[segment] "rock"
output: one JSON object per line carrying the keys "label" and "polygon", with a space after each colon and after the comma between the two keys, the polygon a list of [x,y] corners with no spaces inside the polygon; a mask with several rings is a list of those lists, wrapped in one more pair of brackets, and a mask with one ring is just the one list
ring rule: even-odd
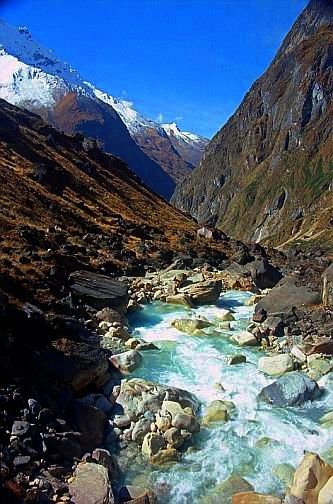
{"label": "rock", "polygon": [[260,324],[264,322],[267,317],[267,313],[265,309],[263,308],[256,308],[256,312],[253,314],[252,318],[253,322],[258,323]]}
{"label": "rock", "polygon": [[193,415],[185,414],[177,414],[172,420],[172,426],[177,428],[181,430],[185,430],[191,433],[196,433],[200,431],[200,426],[198,422],[194,416]]}
{"label": "rock", "polygon": [[255,294],[253,295],[247,299],[246,300],[244,304],[247,306],[252,306],[257,304],[264,296],[262,295]]}
{"label": "rock", "polygon": [[111,356],[109,361],[114,365],[116,369],[123,373],[129,373],[135,370],[141,365],[142,361],[142,356],[138,351],[134,350],[130,350],[125,352]]}
{"label": "rock", "polygon": [[282,275],[278,268],[274,267],[266,258],[258,258],[253,261],[249,263],[245,266],[244,270],[249,273],[255,285],[260,289],[272,288],[282,279]]}
{"label": "rock", "polygon": [[120,415],[115,415],[113,418],[113,425],[118,428],[120,429],[124,429],[128,428],[131,424],[131,421],[128,415],[124,414],[118,414]]}
{"label": "rock", "polygon": [[161,411],[156,414],[156,418],[155,422],[158,429],[162,432],[166,432],[171,427],[172,423],[172,417],[170,413],[171,412],[165,411]]}
{"label": "rock", "polygon": [[318,504],[333,504],[333,476],[328,479],[328,480],[324,486],[320,491],[318,497]]}
{"label": "rock", "polygon": [[333,341],[331,338],[321,337],[323,338],[318,338],[316,342],[307,346],[307,353],[308,355],[320,353],[332,355],[333,353]]}
{"label": "rock", "polygon": [[20,455],[22,456],[16,456],[13,461],[13,465],[16,470],[18,470],[18,471],[27,469],[27,466],[30,464],[31,460],[31,456],[28,455],[24,456]]}
{"label": "rock", "polygon": [[295,357],[298,362],[302,363],[306,362],[307,357],[301,349],[295,345],[294,345],[291,350],[290,353]]}
{"label": "rock", "polygon": [[125,346],[131,349],[136,349],[136,348],[141,342],[142,341],[137,338],[131,338],[125,342]]}
{"label": "rock", "polygon": [[183,305],[189,308],[195,308],[195,306],[192,300],[191,296],[188,295],[183,293],[177,293],[179,294],[171,295],[166,297],[166,303],[178,305]]}
{"label": "rock", "polygon": [[205,227],[203,227],[197,230],[197,236],[200,237],[202,237],[211,240],[213,239],[213,232],[209,229]]}
{"label": "rock", "polygon": [[234,365],[247,362],[246,361],[246,356],[239,354],[234,354],[236,355],[229,356],[227,359],[227,364],[230,365]]}
{"label": "rock", "polygon": [[263,373],[273,376],[277,376],[293,370],[293,362],[291,356],[288,354],[280,354],[270,357],[263,357],[259,359],[258,368]]}
{"label": "rock", "polygon": [[137,503],[144,504],[154,504],[155,500],[153,492],[147,489],[143,489],[143,488],[132,485],[128,485],[121,487],[118,494],[118,498],[120,502],[129,502],[137,504]]}
{"label": "rock", "polygon": [[179,403],[182,408],[191,407],[193,411],[197,411],[199,407],[199,403],[196,397],[192,394],[186,391],[172,387],[165,386],[139,378],[134,378],[127,380],[122,380],[119,394],[115,404],[121,406],[130,419],[136,421],[148,411],[155,415],[161,410],[164,399]]}
{"label": "rock", "polygon": [[274,467],[272,472],[283,484],[286,489],[291,486],[293,482],[293,478],[295,471],[294,467],[291,465],[286,463],[282,463],[275,466]]}
{"label": "rock", "polygon": [[106,449],[96,448],[92,453],[91,457],[108,470],[109,477],[111,481],[113,481],[118,478],[119,471],[118,466],[116,460],[112,454],[107,450]]}
{"label": "rock", "polygon": [[178,330],[187,334],[191,334],[195,333],[195,331],[211,326],[210,322],[204,319],[198,319],[200,318],[194,319],[185,318],[181,319],[176,319],[172,321],[171,326],[176,328]]}
{"label": "rock", "polygon": [[105,333],[104,337],[117,338],[122,340],[123,341],[127,342],[131,337],[127,329],[123,327],[110,327],[106,333]]}
{"label": "rock", "polygon": [[91,463],[80,463],[76,468],[74,475],[74,480],[69,485],[69,492],[72,496],[71,501],[76,504],[115,504],[115,500],[111,486],[107,469],[102,465]]}
{"label": "rock", "polygon": [[278,378],[278,380],[263,388],[258,397],[259,399],[280,407],[300,405],[307,401],[313,401],[321,395],[321,391],[317,383],[306,375],[304,373],[295,371],[289,373],[285,376]]}
{"label": "rock", "polygon": [[226,321],[230,322],[235,320],[235,318],[233,314],[230,310],[222,309],[217,313],[216,317],[220,320],[222,321]]}
{"label": "rock", "polygon": [[133,441],[137,442],[138,444],[142,445],[145,436],[150,432],[151,424],[153,420],[153,417],[146,418],[144,417],[137,421],[133,429],[132,434],[131,436]]}
{"label": "rock", "polygon": [[29,409],[32,415],[37,416],[39,413],[41,409],[41,407],[37,400],[30,398],[32,399],[28,399],[28,403]]}
{"label": "rock", "polygon": [[92,406],[102,411],[106,414],[110,412],[113,407],[113,406],[107,398],[102,394],[90,394],[78,400],[80,401],[80,402],[87,405]]}
{"label": "rock", "polygon": [[278,337],[283,337],[284,335],[284,326],[283,322],[281,318],[276,316],[268,316],[262,324],[261,327],[268,335],[272,335]]}
{"label": "rock", "polygon": [[307,357],[308,368],[312,371],[318,372],[320,376],[322,376],[328,373],[333,370],[333,362],[330,360],[324,358],[319,354],[312,354]]}
{"label": "rock", "polygon": [[320,423],[323,424],[327,423],[328,422],[333,423],[333,411],[332,411],[323,415],[319,420]]}
{"label": "rock", "polygon": [[259,344],[258,341],[255,336],[251,333],[247,331],[242,331],[232,336],[231,340],[232,339],[240,346],[255,346]]}
{"label": "rock", "polygon": [[13,425],[12,426],[11,435],[13,436],[17,436],[23,438],[28,436],[31,428],[29,422],[25,421],[14,421]]}
{"label": "rock", "polygon": [[333,307],[333,262],[324,272],[322,275],[322,302],[324,307],[331,308]]}
{"label": "rock", "polygon": [[307,452],[296,470],[290,492],[295,497],[302,500],[306,503],[317,503],[319,494],[333,474],[333,467],[327,464],[315,453]]}
{"label": "rock", "polygon": [[173,427],[164,432],[164,438],[167,444],[167,448],[172,448],[179,449],[184,443],[184,439],[179,429]]}
{"label": "rock", "polygon": [[150,432],[145,435],[142,445],[142,452],[145,456],[149,458],[157,454],[159,450],[165,448],[166,444],[164,438],[159,434],[151,432]]}
{"label": "rock", "polygon": [[128,288],[125,283],[113,280],[107,276],[87,271],[77,271],[69,275],[70,287],[73,299],[77,302],[89,305],[98,310],[101,310],[106,307],[115,308],[125,312],[126,310],[128,299]]}
{"label": "rock", "polygon": [[278,498],[270,495],[255,493],[257,492],[244,492],[233,495],[232,500],[232,504],[282,504],[282,500]]}
{"label": "rock", "polygon": [[177,461],[179,457],[177,450],[174,448],[165,448],[167,449],[162,449],[158,451],[158,453],[152,456],[149,460],[152,464],[161,465],[162,465]]}
{"label": "rock", "polygon": [[300,308],[306,306],[310,306],[318,304],[320,301],[320,297],[319,292],[313,291],[306,286],[298,285],[294,277],[289,276],[283,279],[256,305],[255,312],[257,313],[260,309],[264,309],[269,314],[279,314],[282,318],[293,314],[293,308]]}
{"label": "rock", "polygon": [[186,414],[186,412],[177,401],[170,401],[164,400],[162,404],[162,410],[161,414],[165,414],[165,412],[168,412],[171,416],[171,418],[173,418],[178,414]]}
{"label": "rock", "polygon": [[117,311],[109,307],[104,307],[104,308],[96,313],[95,316],[97,320],[106,322],[111,324],[115,322],[120,324],[121,325],[127,325],[127,322],[123,315]]}
{"label": "rock", "polygon": [[250,492],[254,490],[253,486],[241,477],[236,475],[232,475],[214,488],[213,492],[203,497],[202,504],[231,504],[233,495],[238,493],[245,492]]}
{"label": "rock", "polygon": [[228,408],[225,402],[226,401],[218,400],[214,400],[207,408],[205,416],[203,418],[203,424],[207,425],[212,423],[224,421],[228,420]]}
{"label": "rock", "polygon": [[219,280],[207,280],[209,281],[199,282],[184,289],[183,290],[184,293],[190,295],[191,299],[195,305],[216,303],[221,293],[222,289],[222,282]]}
{"label": "rock", "polygon": [[76,399],[73,404],[74,419],[77,427],[81,434],[81,447],[83,452],[90,452],[100,445],[102,441],[105,427],[107,420],[105,413],[95,407],[83,403]]}

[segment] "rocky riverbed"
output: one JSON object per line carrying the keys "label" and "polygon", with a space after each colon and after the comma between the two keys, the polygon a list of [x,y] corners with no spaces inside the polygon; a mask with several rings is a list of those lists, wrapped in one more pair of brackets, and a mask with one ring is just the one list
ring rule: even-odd
{"label": "rocky riverbed", "polygon": [[[181,504],[189,502],[279,502],[330,502],[318,498],[319,492],[327,494],[332,460],[329,437],[333,405],[330,390],[332,359],[331,269],[322,274],[322,292],[305,285],[294,276],[286,275],[262,257],[244,266],[234,262],[222,270],[206,265],[195,269],[177,260],[164,270],[141,277],[111,279],[105,276],[81,271],[70,276],[72,313],[49,317],[33,305],[26,304],[19,312],[5,296],[1,299],[2,318],[9,334],[20,327],[21,339],[25,331],[33,331],[39,345],[24,356],[24,345],[20,339],[18,360],[24,365],[12,381],[2,388],[1,444],[2,448],[1,471],[5,482],[5,498],[10,502],[73,502],[78,504],[104,502],[175,502]],[[313,464],[320,477],[315,490],[304,474]],[[33,377],[28,386],[24,383],[22,369],[33,368]],[[39,344],[47,328],[51,332],[51,346]],[[319,452],[325,462],[314,455],[301,463],[303,451]],[[308,500],[309,491],[315,491],[317,500]]]}

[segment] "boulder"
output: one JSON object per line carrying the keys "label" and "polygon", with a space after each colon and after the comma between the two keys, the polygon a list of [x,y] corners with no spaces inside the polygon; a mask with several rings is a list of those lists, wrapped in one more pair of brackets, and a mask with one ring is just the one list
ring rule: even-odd
{"label": "boulder", "polygon": [[249,273],[255,285],[260,289],[273,288],[282,278],[282,274],[279,269],[274,266],[265,258],[258,258],[253,261],[249,263],[244,267],[245,271]]}
{"label": "boulder", "polygon": [[127,325],[127,322],[123,315],[117,311],[109,307],[104,307],[104,308],[96,313],[95,316],[97,320],[106,322],[111,323],[111,324],[115,322],[121,325]]}
{"label": "boulder", "polygon": [[113,406],[107,398],[102,394],[89,394],[89,395],[82,397],[84,398],[79,399],[80,402],[87,405],[92,406],[102,411],[106,414],[110,412],[113,407]]}
{"label": "boulder", "polygon": [[195,333],[195,331],[211,326],[211,324],[208,320],[202,319],[197,318],[197,319],[184,318],[182,319],[176,319],[172,321],[171,326],[176,328],[178,330],[187,334],[191,334]]}
{"label": "boulder", "polygon": [[333,476],[329,478],[329,479],[324,486],[320,491],[318,497],[318,504],[333,504]]}
{"label": "boulder", "polygon": [[153,492],[150,490],[135,486],[136,485],[127,485],[122,487],[121,487],[118,493],[118,499],[121,503],[125,502],[129,502],[133,504],[152,504],[156,501]]}
{"label": "boulder", "polygon": [[160,411],[156,414],[156,418],[155,422],[157,427],[161,432],[165,432],[169,429],[171,428],[172,422],[172,417],[169,411]]}
{"label": "boulder", "polygon": [[305,456],[296,470],[290,492],[292,495],[308,504],[316,504],[319,502],[318,497],[320,492],[333,475],[333,467],[326,463],[315,453],[310,452],[305,454]]}
{"label": "boulder", "polygon": [[159,434],[152,432],[146,434],[143,440],[142,446],[141,448],[142,452],[145,456],[149,458],[158,453],[161,449],[165,448],[166,444],[166,443],[163,437]]}
{"label": "boulder", "polygon": [[183,305],[189,308],[195,308],[195,306],[192,301],[192,297],[187,294],[183,293],[179,293],[174,295],[168,296],[166,298],[166,303],[178,305]]}
{"label": "boulder", "polygon": [[134,350],[130,350],[125,352],[111,356],[110,361],[117,370],[123,373],[129,373],[135,370],[141,365],[142,361],[142,355],[138,351]]}
{"label": "boulder", "polygon": [[325,307],[329,308],[333,308],[333,262],[324,272],[322,275],[322,302]]}
{"label": "boulder", "polygon": [[149,460],[152,464],[160,465],[169,464],[169,463],[177,461],[179,457],[177,450],[174,448],[165,448],[167,449],[162,449],[157,452],[156,454],[151,456]]}
{"label": "boulder", "polygon": [[216,303],[220,296],[222,289],[222,284],[221,280],[207,280],[209,281],[199,282],[192,285],[183,289],[183,293],[190,295],[191,299],[195,305],[207,304]]}
{"label": "boulder", "polygon": [[153,417],[143,417],[137,421],[133,429],[131,437],[133,438],[131,439],[141,445],[143,442],[144,438],[150,431],[151,424],[153,420]]}
{"label": "boulder", "polygon": [[258,340],[256,338],[253,334],[248,331],[242,331],[232,336],[231,340],[232,339],[240,346],[255,346],[259,344]]}
{"label": "boulder", "polygon": [[263,373],[273,376],[277,376],[293,370],[293,362],[290,354],[281,354],[268,357],[263,357],[259,359],[258,368]]}
{"label": "boulder", "polygon": [[115,458],[108,450],[99,448],[96,448],[92,453],[92,458],[97,461],[97,463],[104,466],[108,471],[110,480],[112,481],[118,478],[119,471],[116,459]]}
{"label": "boulder", "polygon": [[257,313],[260,309],[264,309],[269,314],[279,314],[283,318],[293,314],[293,308],[300,308],[306,306],[311,306],[320,303],[320,294],[316,291],[312,291],[308,286],[299,285],[294,277],[289,276],[284,278],[256,305],[255,312]]}
{"label": "boulder", "polygon": [[247,362],[246,361],[246,356],[241,354],[234,354],[236,355],[232,355],[227,358],[227,364],[230,365],[234,365]]}
{"label": "boulder", "polygon": [[194,416],[193,415],[185,414],[177,414],[172,420],[172,426],[177,428],[181,430],[185,430],[191,433],[196,433],[200,431],[200,426],[198,422]]}
{"label": "boulder", "polygon": [[85,404],[76,399],[73,404],[73,410],[75,423],[78,429],[81,433],[81,444],[82,452],[90,452],[100,445],[102,441],[104,432],[104,428],[107,422],[107,418],[104,412],[91,405]]}
{"label": "boulder", "polygon": [[78,504],[114,504],[115,500],[111,486],[107,469],[103,465],[92,463],[80,463],[76,468],[74,475],[74,480],[69,485],[69,492],[71,495],[71,502]]}
{"label": "boulder", "polygon": [[238,493],[245,492],[249,492],[254,491],[254,487],[243,478],[236,475],[232,475],[225,480],[214,488],[212,492],[202,498],[202,504],[231,504],[233,495]]}
{"label": "boulder", "polygon": [[244,492],[233,495],[232,500],[232,504],[282,504],[282,500],[276,497],[270,495],[262,494],[254,492]]}
{"label": "boulder", "polygon": [[228,407],[224,400],[214,400],[207,408],[206,413],[203,418],[203,424],[209,425],[209,424],[228,420]]}
{"label": "boulder", "polygon": [[258,397],[259,399],[280,407],[301,405],[305,402],[314,400],[321,395],[321,391],[317,383],[306,375],[305,373],[295,371],[287,374],[271,384],[263,388]]}
{"label": "boulder", "polygon": [[261,329],[267,333],[265,334],[272,335],[277,337],[281,337],[284,336],[284,324],[281,318],[276,316],[268,316],[264,321],[261,326]]}
{"label": "boulder", "polygon": [[166,432],[165,430],[164,437],[168,448],[173,448],[178,449],[183,445],[184,441],[184,439],[182,435],[180,430],[174,427],[169,428]]}
{"label": "boulder", "polygon": [[69,278],[71,293],[75,302],[86,304],[98,310],[101,310],[105,307],[118,308],[116,309],[125,312],[127,307],[128,297],[128,286],[123,282],[116,281],[106,276],[87,271],[77,271],[70,274]]}

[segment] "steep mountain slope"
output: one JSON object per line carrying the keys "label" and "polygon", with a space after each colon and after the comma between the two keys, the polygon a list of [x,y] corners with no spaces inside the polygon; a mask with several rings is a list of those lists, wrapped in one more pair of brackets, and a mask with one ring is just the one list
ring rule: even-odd
{"label": "steep mountain slope", "polygon": [[197,237],[197,224],[163,199],[142,186],[138,177],[118,158],[102,153],[95,143],[86,139],[82,135],[68,136],[47,125],[39,116],[16,107],[0,99],[0,271],[1,288],[25,301],[47,303],[56,285],[58,276],[64,279],[72,270],[87,269],[103,273],[120,275],[145,274],[145,267],[160,267],[170,263],[179,253],[190,254],[203,260],[213,257],[220,261],[236,252],[227,240],[210,241]]}
{"label": "steep mountain slope", "polygon": [[333,0],[311,0],[285,39],[276,57],[266,72],[252,87],[236,112],[211,141],[200,165],[191,176],[177,187],[173,200],[176,206],[190,213],[202,221],[213,223],[241,239],[262,241],[277,244],[299,240],[333,241],[333,137]]}
{"label": "steep mountain slope", "polygon": [[[96,133],[101,146],[105,149],[123,158],[148,186],[168,199],[172,194],[176,181],[180,180],[193,169],[194,164],[188,161],[188,156],[182,158],[182,152],[174,148],[167,131],[158,124],[143,117],[134,110],[131,103],[113,98],[82,79],[76,71],[66,63],[56,58],[53,53],[36,42],[26,28],[17,29],[0,20],[0,97],[14,104],[28,109],[41,115],[51,124],[67,132],[81,132],[92,137]],[[194,151],[192,160],[199,160],[207,141],[191,134],[186,137],[189,151]],[[71,117],[73,109],[73,99],[80,108],[80,114],[75,114],[76,119],[80,116],[78,123]]]}

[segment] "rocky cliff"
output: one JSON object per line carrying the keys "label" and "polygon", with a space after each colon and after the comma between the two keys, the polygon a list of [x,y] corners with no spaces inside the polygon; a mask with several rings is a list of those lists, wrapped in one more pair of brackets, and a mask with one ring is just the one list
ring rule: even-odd
{"label": "rocky cliff", "polygon": [[173,197],[173,202],[177,207],[189,212],[201,222],[209,222],[242,239],[268,242],[276,245],[292,241],[312,241],[333,243],[333,183],[333,104],[333,0],[311,0],[290,31],[272,63],[263,76],[254,83],[235,113],[209,144],[200,166],[183,182],[179,184]]}

